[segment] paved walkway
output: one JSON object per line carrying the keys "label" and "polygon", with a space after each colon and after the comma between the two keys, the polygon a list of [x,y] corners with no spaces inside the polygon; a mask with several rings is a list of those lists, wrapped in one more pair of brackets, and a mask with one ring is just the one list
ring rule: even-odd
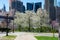
{"label": "paved walkway", "polygon": [[[33,36],[48,36],[52,37],[54,35],[51,33],[31,33],[27,32],[23,32],[21,33],[17,36],[15,40],[38,40]],[[58,38],[58,34],[57,33],[54,34],[56,38],[57,36]]]}
{"label": "paved walkway", "polygon": [[[14,40],[38,40],[33,36],[48,36],[52,37],[53,35],[53,33],[37,33],[25,32],[18,32],[12,33],[12,32],[8,34],[10,35],[17,35],[16,39]],[[7,34],[5,33],[0,33],[0,37],[5,36]],[[58,33],[54,33],[55,37],[58,37]]]}
{"label": "paved walkway", "polygon": [[15,40],[37,40],[33,35],[29,34],[20,34],[22,35],[18,35]]}

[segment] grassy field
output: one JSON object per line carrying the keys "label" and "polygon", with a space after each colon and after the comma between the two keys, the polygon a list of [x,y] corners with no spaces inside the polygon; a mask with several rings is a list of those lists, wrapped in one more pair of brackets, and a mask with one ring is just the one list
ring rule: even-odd
{"label": "grassy field", "polygon": [[0,39],[1,40],[13,40],[17,37],[13,35],[8,35],[10,36],[5,36],[1,38]]}
{"label": "grassy field", "polygon": [[57,37],[53,37],[41,36],[36,36],[34,37],[38,40],[58,40],[58,38]]}

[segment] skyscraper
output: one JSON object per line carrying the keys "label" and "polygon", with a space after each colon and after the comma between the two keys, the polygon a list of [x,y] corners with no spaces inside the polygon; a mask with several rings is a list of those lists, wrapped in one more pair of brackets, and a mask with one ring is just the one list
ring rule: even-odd
{"label": "skyscraper", "polygon": [[47,12],[49,8],[49,0],[45,0],[45,4],[44,7],[46,10]]}
{"label": "skyscraper", "polygon": [[13,9],[12,8],[12,2],[17,0],[9,0],[9,10]]}
{"label": "skyscraper", "polygon": [[4,3],[3,8],[3,9],[1,10],[6,11],[6,8]]}
{"label": "skyscraper", "polygon": [[[57,6],[56,11],[57,9],[57,14],[56,15],[58,20],[60,17],[60,7]],[[59,19],[59,21],[60,21],[60,20]]]}
{"label": "skyscraper", "polygon": [[45,0],[45,8],[46,10],[49,14],[49,16],[51,20],[55,20],[56,18],[56,12],[54,3],[56,3],[55,0]]}
{"label": "skyscraper", "polygon": [[25,7],[24,4],[22,8],[24,9],[22,9],[24,14],[25,12]]}
{"label": "skyscraper", "polygon": [[[23,2],[16,0],[11,0],[10,3],[10,7],[9,7],[11,11],[11,9],[15,9],[15,10],[20,12],[24,12],[25,8],[25,5],[24,7]],[[23,10],[23,8],[24,8],[24,9]]]}
{"label": "skyscraper", "polygon": [[31,10],[29,11],[34,10],[32,11],[36,12],[38,8],[42,8],[42,3],[40,2],[36,2],[38,3],[27,3],[27,10]]}
{"label": "skyscraper", "polygon": [[27,3],[27,10],[31,11],[32,10],[34,9],[34,3]]}
{"label": "skyscraper", "polygon": [[37,2],[36,4],[35,2],[35,9],[34,7],[35,11],[36,12],[38,8],[42,8],[42,3],[41,2]]}
{"label": "skyscraper", "polygon": [[46,11],[50,12],[49,11],[49,7],[53,7],[54,5],[54,0],[45,0],[45,7]]}

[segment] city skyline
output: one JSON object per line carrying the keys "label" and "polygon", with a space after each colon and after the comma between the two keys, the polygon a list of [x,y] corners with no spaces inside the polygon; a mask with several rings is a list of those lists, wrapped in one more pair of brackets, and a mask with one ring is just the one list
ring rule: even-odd
{"label": "city skyline", "polygon": [[[1,0],[0,3],[0,10],[1,8],[2,10],[4,3],[6,7],[6,11],[9,11],[9,0]],[[23,6],[24,4],[26,8],[26,3],[28,2],[32,3],[32,2],[36,3],[37,2],[42,2],[42,9],[44,6],[44,0],[20,0],[23,2]],[[60,3],[60,0],[57,0],[57,6],[59,1]]]}

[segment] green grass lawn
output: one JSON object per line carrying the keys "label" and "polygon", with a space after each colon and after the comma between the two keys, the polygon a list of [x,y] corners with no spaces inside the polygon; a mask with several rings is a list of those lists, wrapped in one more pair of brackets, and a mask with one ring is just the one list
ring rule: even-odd
{"label": "green grass lawn", "polygon": [[5,36],[1,38],[0,39],[1,40],[13,40],[17,37],[13,35],[8,35],[10,36]]}
{"label": "green grass lawn", "polygon": [[43,36],[36,36],[34,37],[38,40],[58,40],[58,38],[57,37],[53,37]]}

